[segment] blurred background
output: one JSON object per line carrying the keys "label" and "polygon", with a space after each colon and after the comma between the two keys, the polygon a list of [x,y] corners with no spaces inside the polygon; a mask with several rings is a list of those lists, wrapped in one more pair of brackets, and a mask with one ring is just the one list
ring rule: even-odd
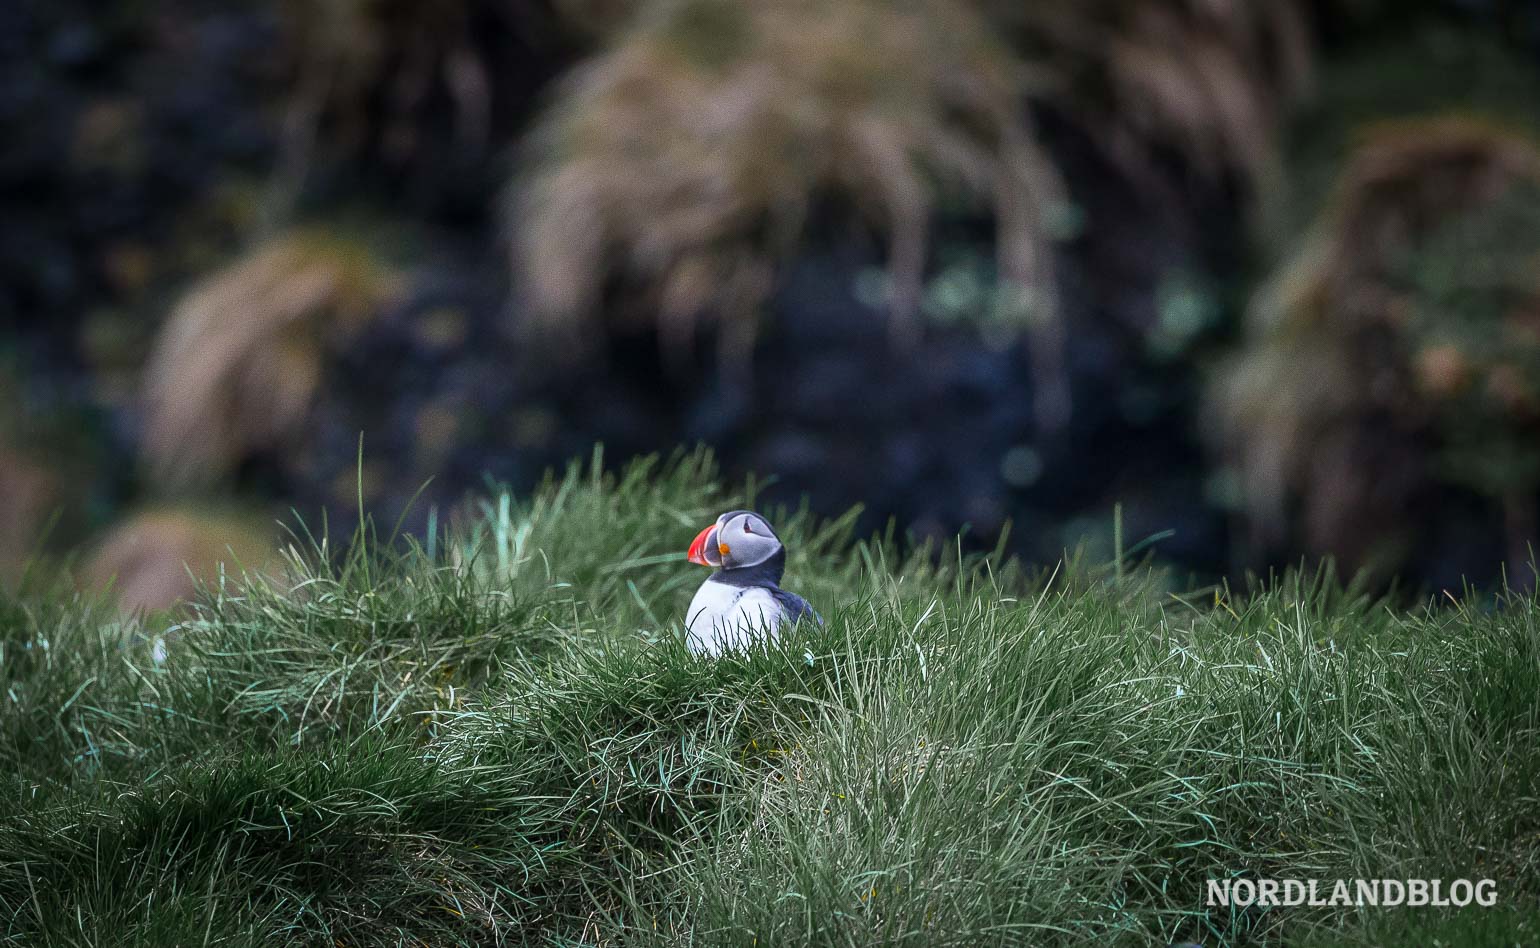
{"label": "blurred background", "polygon": [[1009,521],[1011,549],[1045,562],[1076,545],[1109,556],[1117,503],[1130,541],[1166,531],[1158,556],[1197,577],[1231,576],[1322,557],[1417,591],[1525,575],[1540,486],[1540,4],[1511,0],[7,0],[0,15],[0,580],[15,583],[31,554],[70,559],[83,584],[111,581],[125,609],[169,604],[228,550],[256,565],[281,541],[280,519],[350,531],[360,506],[419,533],[490,479],[530,488],[546,468],[604,445],[606,461],[706,442],[731,475],[765,475],[764,503],[807,501],[825,514],[864,504],[866,524],[991,544]]}

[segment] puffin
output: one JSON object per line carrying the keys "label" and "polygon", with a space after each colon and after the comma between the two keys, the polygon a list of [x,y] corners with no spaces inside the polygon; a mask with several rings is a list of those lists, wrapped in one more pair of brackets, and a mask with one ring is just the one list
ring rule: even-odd
{"label": "puffin", "polygon": [[687,645],[692,654],[715,656],[759,642],[774,643],[782,626],[807,618],[822,624],[823,620],[803,597],[779,587],[785,570],[786,550],[765,518],[750,510],[736,510],[725,513],[696,536],[686,555],[689,562],[717,570],[703,582],[692,601],[686,615]]}

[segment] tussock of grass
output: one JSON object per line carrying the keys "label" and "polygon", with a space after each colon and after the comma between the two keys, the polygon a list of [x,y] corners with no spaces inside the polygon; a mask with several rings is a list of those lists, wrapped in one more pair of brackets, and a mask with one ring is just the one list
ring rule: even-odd
{"label": "tussock of grass", "polygon": [[[1420,554],[1405,526],[1408,514],[1437,492],[1470,491],[1502,510],[1511,570],[1525,567],[1532,519],[1525,478],[1540,466],[1535,437],[1540,420],[1540,348],[1517,321],[1540,305],[1536,260],[1540,252],[1540,136],[1461,110],[1362,127],[1313,223],[1254,299],[1245,342],[1211,387],[1209,407],[1219,442],[1243,482],[1254,540],[1274,546],[1290,534],[1284,510],[1297,510],[1298,539],[1307,549],[1331,549],[1354,567],[1392,573]],[[1478,440],[1483,445],[1476,463],[1466,447]]]}
{"label": "tussock of grass", "polygon": [[206,486],[224,476],[252,452],[284,449],[295,441],[320,386],[327,356],[355,339],[386,302],[401,290],[402,277],[363,243],[327,229],[295,230],[271,239],[193,288],[181,301],[160,332],[142,381],[147,414],[143,460],[158,482],[176,486]]}
{"label": "tussock of grass", "polygon": [[[776,518],[793,551],[789,580],[819,604],[828,625],[796,630],[778,647],[710,662],[686,654],[674,627],[699,575],[677,555],[699,524],[741,498],[720,487],[710,460],[698,454],[606,476],[578,466],[526,499],[501,497],[424,545],[367,540],[344,555],[291,549],[288,572],[213,587],[177,625],[122,626],[113,613],[42,588],[0,607],[0,808],[0,938],[15,944],[954,944],[1375,943],[1426,936],[1520,941],[1528,923],[1516,911],[1537,895],[1539,630],[1531,597],[1398,611],[1343,591],[1321,576],[1296,576],[1243,596],[1210,593],[1200,606],[1162,595],[1156,575],[1071,562],[1051,577],[1035,577],[996,556],[899,552],[891,541],[853,542],[849,526],[794,514]],[[1203,910],[1203,881],[1241,873],[1280,877],[1494,877],[1506,910],[1423,910],[1405,931],[1370,910]],[[152,638],[167,641],[166,661],[153,660]]]}
{"label": "tussock of grass", "polygon": [[717,323],[726,355],[743,360],[750,354],[761,307],[820,207],[845,207],[886,237],[889,262],[888,308],[896,338],[912,343],[919,337],[919,305],[936,211],[957,202],[987,205],[998,224],[999,268],[1027,324],[1037,328],[1045,398],[1063,400],[1062,329],[1050,248],[1054,218],[1065,217],[1062,181],[1036,140],[1021,93],[1025,69],[974,4],[952,0],[913,0],[900,5],[872,0],[786,0],[748,5],[717,0],[648,3],[608,47],[569,77],[531,139],[529,168],[510,196],[508,217],[516,233],[513,264],[530,291],[531,315],[545,325],[564,329],[594,318],[607,283],[623,286],[676,352],[690,345],[697,325]]}

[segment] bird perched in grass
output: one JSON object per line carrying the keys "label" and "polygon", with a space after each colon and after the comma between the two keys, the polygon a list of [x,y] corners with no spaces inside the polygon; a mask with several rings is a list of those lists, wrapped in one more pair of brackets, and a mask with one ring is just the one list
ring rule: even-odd
{"label": "bird perched in grass", "polygon": [[785,570],[786,550],[766,520],[752,511],[738,510],[725,513],[696,536],[688,551],[689,562],[718,569],[701,586],[690,604],[686,619],[687,644],[691,652],[714,656],[758,642],[774,642],[782,625],[809,618],[822,624],[822,619],[803,598],[779,587]]}

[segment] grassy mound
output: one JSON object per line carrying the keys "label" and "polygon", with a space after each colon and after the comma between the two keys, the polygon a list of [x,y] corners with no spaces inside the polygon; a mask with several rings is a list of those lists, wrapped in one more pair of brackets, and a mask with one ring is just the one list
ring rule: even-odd
{"label": "grassy mound", "polygon": [[[792,551],[788,583],[817,603],[828,625],[794,630],[778,647],[710,662],[689,657],[677,638],[678,617],[701,575],[678,555],[700,523],[752,497],[725,491],[704,455],[604,474],[577,465],[526,500],[502,496],[423,546],[373,538],[338,556],[325,541],[294,545],[286,573],[226,581],[173,622],[128,623],[58,588],[31,588],[0,606],[0,943],[33,945],[882,944],[1528,944],[1540,937],[1530,911],[1540,890],[1539,606],[1528,596],[1396,610],[1304,575],[1241,595],[1171,596],[1152,572],[1071,561],[1044,577],[997,557],[921,550],[901,556],[891,538],[856,543],[848,525],[783,512],[775,518]],[[1496,909],[1204,909],[1205,880],[1244,875],[1284,878],[1495,878]]]}

